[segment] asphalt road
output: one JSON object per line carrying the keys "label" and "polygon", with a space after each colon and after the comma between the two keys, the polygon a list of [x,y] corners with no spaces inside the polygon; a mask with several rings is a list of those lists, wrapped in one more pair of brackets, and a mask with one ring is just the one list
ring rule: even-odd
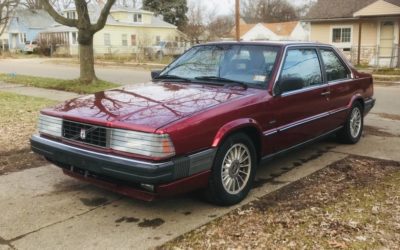
{"label": "asphalt road", "polygon": [[[68,60],[64,60],[56,59],[52,60],[47,58],[31,58],[27,59],[0,59],[0,73],[7,73],[37,76],[50,77],[64,79],[74,79],[79,77],[79,65],[68,63]],[[131,67],[95,66],[96,73],[99,78],[108,81],[126,85],[131,84],[147,82],[151,79],[150,71],[144,69]],[[59,63],[63,61],[67,63]]]}
{"label": "asphalt road", "polygon": [[[2,213],[0,219],[0,250],[7,249],[141,249],[152,248],[200,226],[238,207],[222,208],[207,204],[193,194],[147,203],[127,198],[111,193],[64,176],[59,169],[50,164],[42,167],[2,176],[0,176],[0,209]],[[400,161],[400,121],[397,117],[400,113],[400,86],[390,87],[377,87],[374,95],[378,98],[377,105],[365,121],[366,125],[379,128],[394,136],[378,136],[366,133],[358,145],[341,145],[330,139],[320,142],[281,158],[259,168],[257,176],[257,184],[248,197],[241,205],[289,184],[351,154],[394,160]],[[115,74],[126,69],[114,69]],[[393,114],[393,118],[382,114]],[[4,70],[0,62],[0,71]],[[303,162],[299,167],[299,162]]]}

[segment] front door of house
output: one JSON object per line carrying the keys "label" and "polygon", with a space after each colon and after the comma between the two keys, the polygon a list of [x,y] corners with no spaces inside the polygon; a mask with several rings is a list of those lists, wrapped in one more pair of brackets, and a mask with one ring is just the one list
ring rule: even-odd
{"label": "front door of house", "polygon": [[13,33],[12,35],[11,33],[11,48],[9,49],[13,49],[17,48],[18,40],[18,35],[17,33]]}
{"label": "front door of house", "polygon": [[394,22],[390,21],[385,21],[381,23],[380,34],[379,58],[392,58],[394,54],[393,52],[394,46]]}

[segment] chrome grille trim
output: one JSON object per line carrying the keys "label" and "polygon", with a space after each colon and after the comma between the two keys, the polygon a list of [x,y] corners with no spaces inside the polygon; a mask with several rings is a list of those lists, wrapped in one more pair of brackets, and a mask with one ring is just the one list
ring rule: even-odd
{"label": "chrome grille trim", "polygon": [[[103,127],[94,125],[81,123],[68,120],[63,120],[62,137],[69,140],[78,142],[90,145],[99,147],[106,148],[108,144],[109,138],[107,138],[107,132],[108,128]],[[85,132],[85,138],[81,137],[81,132],[83,129]]]}

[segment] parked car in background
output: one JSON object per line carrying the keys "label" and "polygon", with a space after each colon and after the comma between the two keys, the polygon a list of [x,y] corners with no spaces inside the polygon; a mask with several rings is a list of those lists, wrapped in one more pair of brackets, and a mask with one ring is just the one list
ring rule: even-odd
{"label": "parked car in background", "polygon": [[363,129],[363,117],[374,107],[373,90],[373,80],[370,74],[360,73],[349,64],[333,46],[320,44],[292,42],[226,42],[195,46],[160,72],[152,72],[153,82],[146,84],[105,91],[67,101],[52,108],[44,109],[39,116],[39,134],[30,138],[33,151],[46,157],[49,161],[62,168],[65,174],[129,196],[150,201],[155,198],[202,189],[209,200],[220,205],[231,205],[242,201],[251,190],[256,172],[259,165],[287,152],[334,133],[344,143],[355,144],[360,140]]}
{"label": "parked car in background", "polygon": [[181,55],[185,52],[186,48],[184,45],[178,42],[173,42],[161,41],[157,43],[157,44],[147,48],[147,54],[150,56],[158,58],[162,58],[164,56],[177,56]]}
{"label": "parked car in background", "polygon": [[38,42],[36,41],[26,41],[25,44],[23,51],[25,53],[33,53],[37,51],[38,47]]}

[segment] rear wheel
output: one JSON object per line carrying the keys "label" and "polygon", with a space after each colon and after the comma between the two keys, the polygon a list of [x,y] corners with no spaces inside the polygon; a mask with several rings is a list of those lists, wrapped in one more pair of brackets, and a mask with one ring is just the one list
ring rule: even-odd
{"label": "rear wheel", "polygon": [[217,152],[209,182],[209,186],[205,193],[208,200],[216,204],[226,206],[237,204],[245,198],[251,189],[253,183],[257,161],[255,148],[250,138],[247,135],[239,133],[232,136],[225,140]]}
{"label": "rear wheel", "polygon": [[362,105],[358,102],[357,102],[353,104],[353,105],[349,115],[343,128],[338,132],[338,136],[341,142],[348,144],[356,144],[360,139],[363,131],[364,123],[363,110]]}

